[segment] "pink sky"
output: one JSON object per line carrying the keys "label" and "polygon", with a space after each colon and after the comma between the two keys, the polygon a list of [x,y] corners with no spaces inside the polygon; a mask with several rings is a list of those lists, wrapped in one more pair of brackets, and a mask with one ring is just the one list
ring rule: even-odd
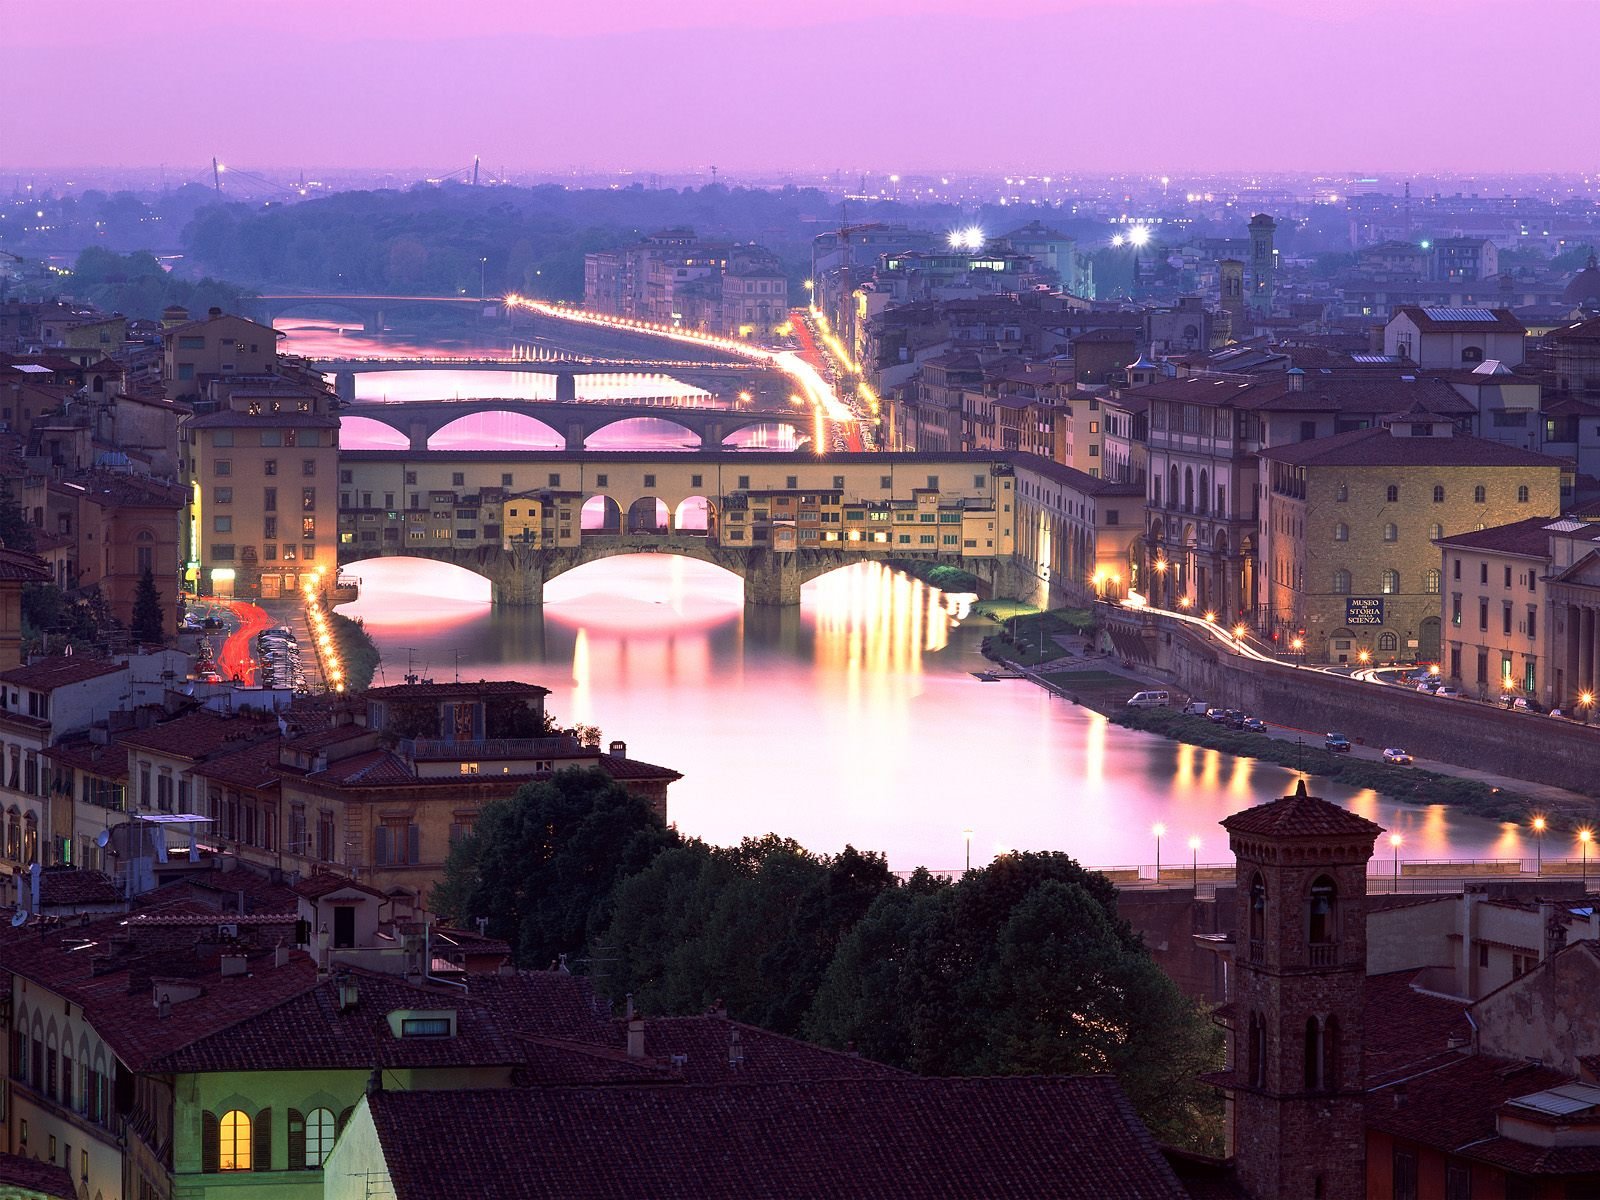
{"label": "pink sky", "polygon": [[248,6],[224,0],[5,2],[9,105],[0,114],[0,166],[203,164],[213,155],[245,167],[458,165],[479,153],[490,166],[538,170],[618,167],[670,170],[717,164],[729,178],[746,169],[1109,171],[1291,170],[1484,172],[1600,169],[1593,124],[1593,48],[1600,43],[1598,0],[848,0],[279,0]]}

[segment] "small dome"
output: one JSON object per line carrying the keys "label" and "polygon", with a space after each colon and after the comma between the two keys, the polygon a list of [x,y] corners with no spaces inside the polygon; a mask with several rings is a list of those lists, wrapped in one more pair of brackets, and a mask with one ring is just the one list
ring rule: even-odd
{"label": "small dome", "polygon": [[1563,294],[1563,302],[1569,304],[1600,305],[1600,265],[1595,254],[1591,254],[1585,268],[1577,273],[1568,284]]}

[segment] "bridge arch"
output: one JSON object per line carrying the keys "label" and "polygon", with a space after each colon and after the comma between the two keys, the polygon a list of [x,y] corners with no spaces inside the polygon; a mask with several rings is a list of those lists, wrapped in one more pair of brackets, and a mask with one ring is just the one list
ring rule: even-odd
{"label": "bridge arch", "polygon": [[427,436],[427,448],[441,450],[513,449],[520,450],[558,450],[565,447],[565,439],[559,431],[548,423],[532,415],[503,408],[476,408],[437,427]]}
{"label": "bridge arch", "polygon": [[670,531],[672,510],[664,501],[653,495],[646,495],[634,500],[630,506],[626,515],[625,529],[630,534],[664,534]]}
{"label": "bridge arch", "polygon": [[674,533],[714,535],[717,527],[715,502],[705,495],[691,495],[680,501],[673,512],[672,526]]}
{"label": "bridge arch", "polygon": [[584,436],[584,449],[634,449],[639,447],[632,445],[616,445],[632,435],[654,435],[655,439],[673,438],[692,441],[694,446],[675,445],[671,446],[649,445],[650,449],[664,450],[697,448],[705,443],[705,434],[685,422],[651,413],[619,418],[589,427]]}
{"label": "bridge arch", "polygon": [[391,423],[363,415],[345,415],[341,417],[340,436],[341,449],[349,450],[406,450],[411,443],[406,431]]}
{"label": "bridge arch", "polygon": [[622,532],[624,514],[618,502],[609,495],[597,494],[589,497],[584,503],[580,513],[580,532],[587,533],[615,534]]}

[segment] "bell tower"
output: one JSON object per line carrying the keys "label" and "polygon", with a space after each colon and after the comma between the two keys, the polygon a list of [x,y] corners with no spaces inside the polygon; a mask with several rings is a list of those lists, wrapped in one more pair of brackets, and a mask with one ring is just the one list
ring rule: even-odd
{"label": "bell tower", "polygon": [[1335,804],[1307,794],[1303,779],[1293,795],[1234,814],[1223,821],[1237,862],[1235,955],[1228,1079],[1233,1153],[1238,1177],[1254,1200],[1364,1200],[1366,1195],[1362,1060],[1364,983],[1366,978],[1365,867],[1381,827]]}

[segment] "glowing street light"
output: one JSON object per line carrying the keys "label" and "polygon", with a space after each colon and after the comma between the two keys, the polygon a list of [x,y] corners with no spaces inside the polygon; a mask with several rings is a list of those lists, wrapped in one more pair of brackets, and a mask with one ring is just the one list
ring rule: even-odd
{"label": "glowing street light", "polygon": [[1233,631],[1233,635],[1236,640],[1243,640],[1247,632],[1247,628],[1242,622],[1234,626]]}
{"label": "glowing street light", "polygon": [[1394,881],[1393,890],[1398,893],[1399,887],[1399,861],[1398,857],[1399,849],[1403,842],[1403,837],[1398,833],[1392,833],[1389,839],[1393,852],[1393,877]]}
{"label": "glowing street light", "polygon": [[1215,623],[1217,619],[1217,612],[1208,609],[1204,615],[1205,620],[1210,623]]}
{"label": "glowing street light", "polygon": [[1135,247],[1143,247],[1149,243],[1152,235],[1150,230],[1147,226],[1139,225],[1134,227],[1127,233],[1127,241]]}
{"label": "glowing street light", "polygon": [[1164,823],[1157,823],[1151,828],[1155,841],[1156,862],[1155,866],[1157,883],[1160,879],[1160,865],[1161,841],[1167,832]]}
{"label": "glowing street light", "polygon": [[1371,653],[1364,649],[1358,652],[1358,660],[1363,666],[1371,662]]}
{"label": "glowing street light", "polygon": [[1577,836],[1580,843],[1582,856],[1582,888],[1587,891],[1587,859],[1589,846],[1594,836],[1593,831],[1586,827],[1580,829]]}
{"label": "glowing street light", "polygon": [[1535,816],[1531,823],[1536,838],[1536,875],[1542,875],[1542,838],[1547,825],[1546,819],[1542,816]]}

